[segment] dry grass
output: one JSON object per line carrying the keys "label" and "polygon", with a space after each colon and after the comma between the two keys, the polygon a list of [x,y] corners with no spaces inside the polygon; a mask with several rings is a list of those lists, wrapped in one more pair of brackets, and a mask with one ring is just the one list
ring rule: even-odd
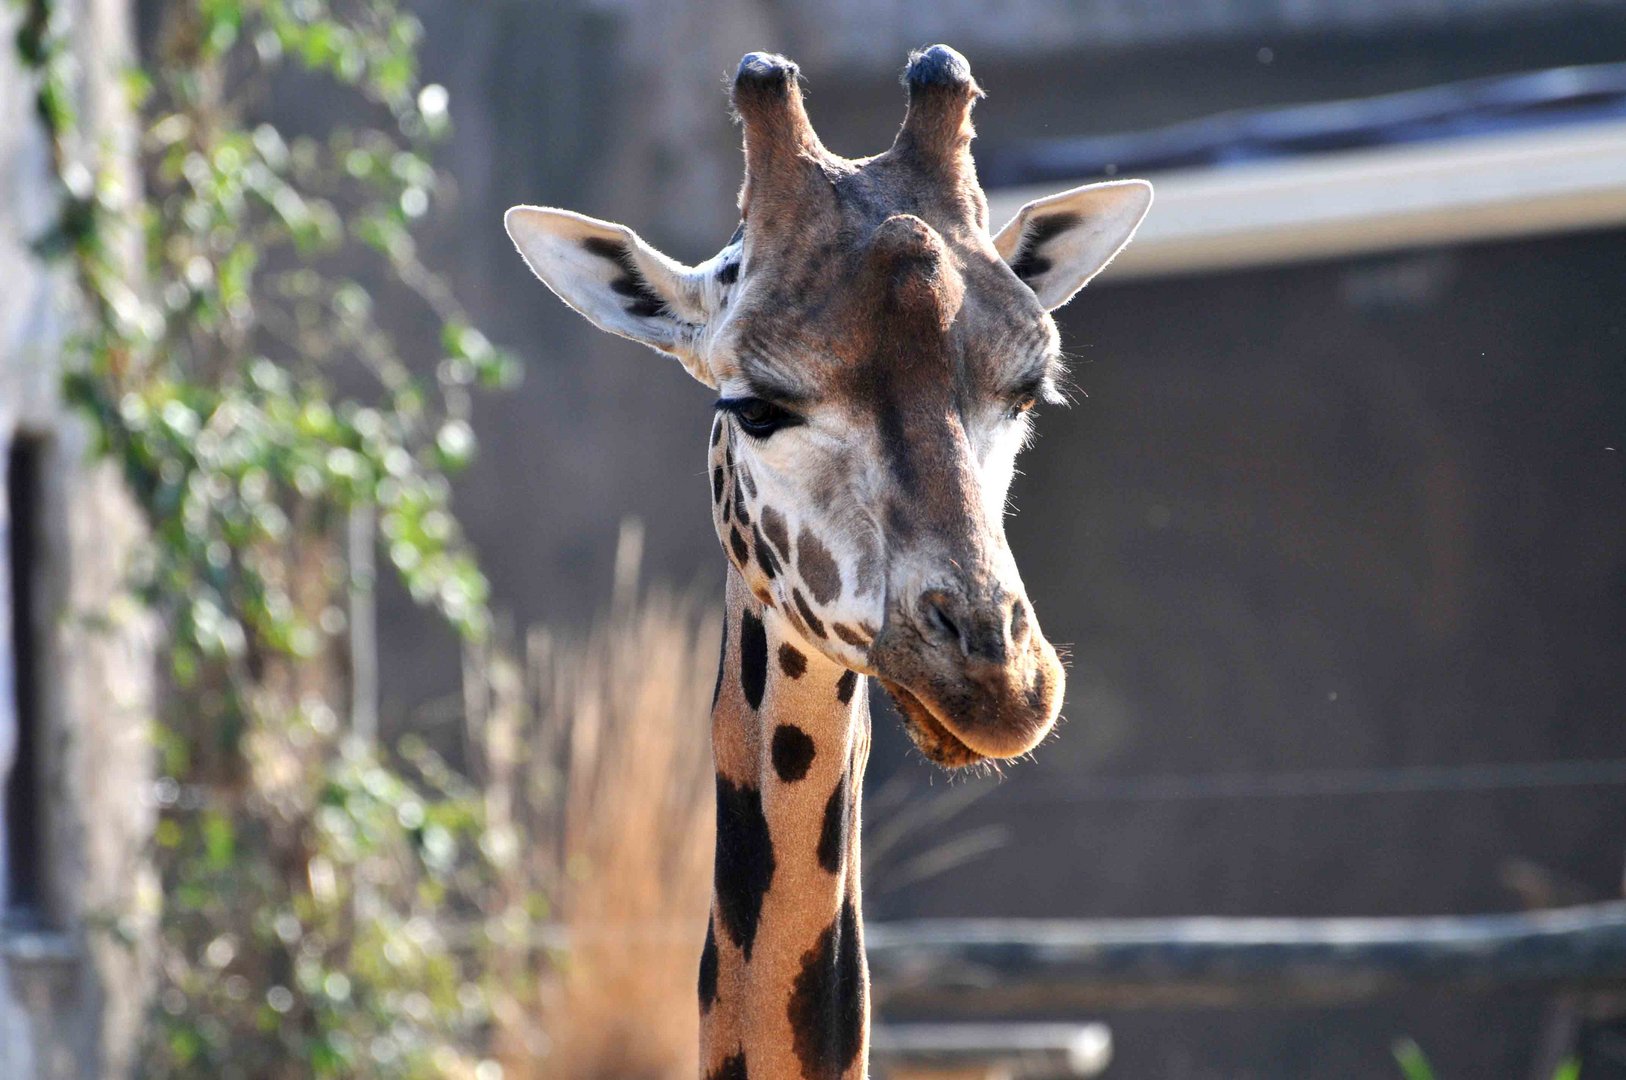
{"label": "dry grass", "polygon": [[521,662],[510,648],[470,656],[465,706],[488,794],[489,833],[514,840],[511,912],[535,929],[525,897],[544,895],[550,904],[540,949],[515,950],[508,984],[520,989],[497,1018],[507,1077],[660,1078],[691,1075],[697,1055],[695,975],[708,908],[714,828],[708,715],[721,622],[712,605],[656,588],[640,598],[635,581],[641,537],[635,525],[623,529],[612,610],[583,641],[531,632]]}

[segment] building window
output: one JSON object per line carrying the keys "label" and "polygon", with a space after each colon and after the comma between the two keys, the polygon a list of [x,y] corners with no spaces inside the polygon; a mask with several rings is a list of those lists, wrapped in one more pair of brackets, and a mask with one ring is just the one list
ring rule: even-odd
{"label": "building window", "polygon": [[8,923],[28,925],[42,922],[46,907],[45,844],[41,774],[42,713],[39,668],[42,657],[38,604],[38,577],[42,561],[41,528],[45,448],[43,440],[19,435],[11,442],[5,476],[7,501],[5,567],[9,569],[9,588],[1,596],[10,595],[9,635],[13,701],[0,706],[0,723],[9,711],[13,730],[0,736],[13,744],[10,770],[6,776],[4,814],[5,913]]}

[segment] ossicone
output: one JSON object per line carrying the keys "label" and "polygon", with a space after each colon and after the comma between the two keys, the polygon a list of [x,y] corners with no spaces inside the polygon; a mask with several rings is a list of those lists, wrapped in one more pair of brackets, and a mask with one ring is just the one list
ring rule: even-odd
{"label": "ossicone", "polygon": [[927,168],[955,172],[970,166],[969,145],[975,133],[970,118],[975,102],[984,95],[972,75],[969,63],[961,54],[948,46],[938,44],[910,55],[903,77],[909,96],[906,118],[894,144],[894,153]]}
{"label": "ossicone", "polygon": [[828,155],[814,130],[804,107],[798,66],[781,55],[751,51],[742,58],[733,82],[730,100],[744,130],[746,166],[745,186],[741,199],[741,211],[748,213],[752,204],[779,191],[793,193],[801,191],[809,181],[822,176],[821,165]]}

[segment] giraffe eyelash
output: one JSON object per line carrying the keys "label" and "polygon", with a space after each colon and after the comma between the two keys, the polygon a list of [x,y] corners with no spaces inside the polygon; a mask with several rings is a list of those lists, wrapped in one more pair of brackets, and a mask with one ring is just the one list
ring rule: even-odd
{"label": "giraffe eyelash", "polygon": [[1052,382],[1047,375],[1040,375],[1029,379],[1014,389],[1009,400],[1008,414],[1013,420],[1028,413],[1041,402],[1054,403],[1059,397]]}
{"label": "giraffe eyelash", "polygon": [[717,410],[732,415],[743,432],[752,438],[765,439],[784,428],[798,426],[805,422],[803,417],[765,398],[752,397],[718,399],[715,406]]}

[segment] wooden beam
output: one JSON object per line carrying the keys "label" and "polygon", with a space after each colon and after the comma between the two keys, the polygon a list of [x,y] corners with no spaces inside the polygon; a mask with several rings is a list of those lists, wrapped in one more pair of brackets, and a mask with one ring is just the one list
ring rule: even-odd
{"label": "wooden beam", "polygon": [[878,1004],[887,1015],[943,1018],[1052,1017],[1107,1008],[1180,1006],[1319,1005],[1349,1003],[1422,987],[1483,990],[1519,987],[1545,992],[1626,989],[1626,901],[1522,914],[1408,918],[1275,919],[1213,918],[1084,921],[936,920],[872,925],[865,933]]}
{"label": "wooden beam", "polygon": [[[1626,120],[1324,154],[1272,162],[1154,174],[1155,203],[1133,242],[1100,279],[1103,284],[1143,277],[1212,271],[1462,242],[1616,227],[1626,224]],[[997,229],[1026,202],[1070,185],[1059,183],[1040,187],[996,189],[989,193],[991,224]]]}
{"label": "wooden beam", "polygon": [[1101,1023],[1045,1024],[1000,1023],[934,1024],[887,1024],[877,1027],[871,1039],[871,1058],[889,1080],[918,1076],[944,1080],[949,1076],[997,1076],[1014,1080],[1030,1077],[1057,1080],[1064,1077],[1094,1077],[1103,1072],[1111,1059],[1112,1043],[1109,1029]]}

